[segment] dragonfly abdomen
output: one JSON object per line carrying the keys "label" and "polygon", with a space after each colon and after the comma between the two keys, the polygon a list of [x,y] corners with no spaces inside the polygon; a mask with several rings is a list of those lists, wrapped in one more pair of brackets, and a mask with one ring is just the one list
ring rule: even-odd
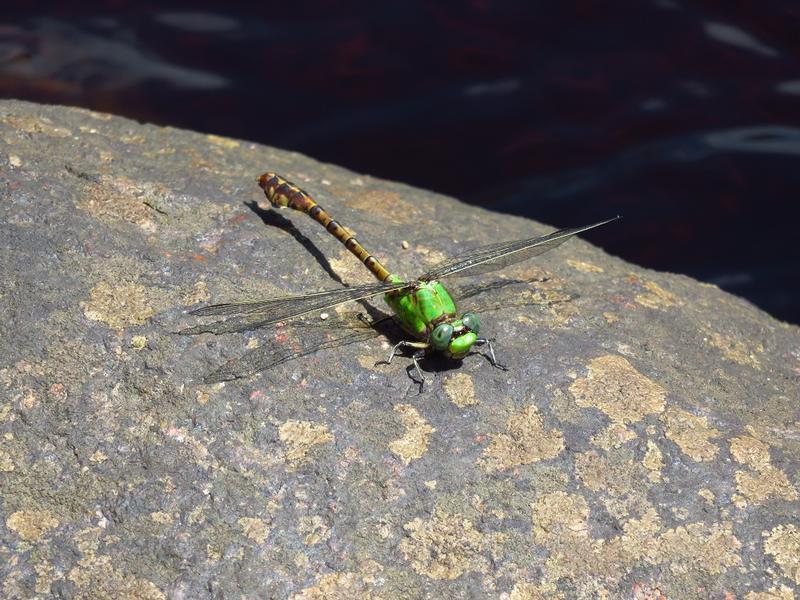
{"label": "dragonfly abdomen", "polygon": [[383,282],[389,280],[391,276],[390,272],[373,256],[365,249],[347,229],[331,218],[329,214],[305,192],[293,184],[273,173],[265,173],[259,177],[259,184],[272,205],[278,208],[283,208],[287,207],[305,213],[318,222],[332,235],[337,239],[369,269],[378,280]]}

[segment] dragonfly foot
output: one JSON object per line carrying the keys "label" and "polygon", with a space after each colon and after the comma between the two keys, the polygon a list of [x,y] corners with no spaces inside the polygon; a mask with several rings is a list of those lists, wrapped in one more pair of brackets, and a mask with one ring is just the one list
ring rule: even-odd
{"label": "dragonfly foot", "polygon": [[425,356],[425,350],[419,350],[412,355],[413,363],[419,377],[420,377],[421,385],[423,385],[425,381],[425,377],[421,370],[419,364],[419,360]]}
{"label": "dragonfly foot", "polygon": [[478,338],[475,343],[478,345],[482,345],[487,344],[489,351],[489,355],[488,357],[492,366],[504,371],[508,371],[509,370],[507,366],[499,363],[496,358],[492,342],[493,341],[486,338]]}

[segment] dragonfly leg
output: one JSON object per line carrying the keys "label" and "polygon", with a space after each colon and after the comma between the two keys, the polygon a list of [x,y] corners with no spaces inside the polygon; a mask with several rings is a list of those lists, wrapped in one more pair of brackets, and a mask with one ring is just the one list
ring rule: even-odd
{"label": "dragonfly leg", "polygon": [[397,355],[400,348],[409,347],[421,349],[423,351],[429,347],[426,342],[415,342],[404,340],[394,345],[390,354],[385,361],[380,361],[375,364],[391,364],[393,357]]}
{"label": "dragonfly leg", "polygon": [[495,354],[492,343],[492,341],[486,338],[478,338],[475,343],[477,345],[482,345],[487,344],[489,351],[489,355],[490,361],[493,366],[505,371],[508,370],[508,367],[497,362]]}
{"label": "dragonfly leg", "polygon": [[419,360],[425,357],[426,352],[424,349],[420,349],[412,355],[413,364],[420,379],[420,386],[424,385],[425,379],[426,381],[424,374],[423,374],[419,365]]}
{"label": "dragonfly leg", "polygon": [[[425,342],[416,342],[404,340],[393,346],[390,354],[385,361],[379,361],[375,363],[376,365],[381,364],[390,364],[392,360],[398,353],[400,349],[408,347],[418,349],[412,356],[413,365],[420,379],[420,386],[424,385],[425,377],[419,365],[419,359],[424,358],[430,346]],[[410,364],[407,371],[411,368]]]}

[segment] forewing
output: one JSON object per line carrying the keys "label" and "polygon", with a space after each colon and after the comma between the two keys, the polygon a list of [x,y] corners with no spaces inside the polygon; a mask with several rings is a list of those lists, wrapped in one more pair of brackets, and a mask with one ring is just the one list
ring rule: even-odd
{"label": "forewing", "polygon": [[221,366],[204,378],[204,383],[214,383],[248,377],[281,364],[307,356],[324,349],[337,348],[377,337],[381,333],[376,327],[382,320],[372,323],[364,321],[359,325],[352,322],[349,328],[343,326],[344,320],[335,321],[331,323],[298,323],[304,327],[316,327],[320,325],[320,331],[327,330],[327,337],[321,340],[307,331],[297,337],[301,347],[285,345],[276,341],[270,341]]}
{"label": "forewing", "polygon": [[487,245],[476,249],[441,263],[419,278],[426,281],[439,280],[448,277],[462,277],[478,275],[498,270],[544,253],[558,246],[573,236],[608,223],[620,217],[618,217],[583,227],[563,229],[544,236]]}
{"label": "forewing", "polygon": [[450,290],[458,300],[459,309],[480,314],[513,307],[550,306],[575,300],[578,295],[551,288],[549,292],[545,293],[547,282],[550,278],[514,279],[501,279],[485,283],[449,286]]}
{"label": "forewing", "polygon": [[213,333],[217,334],[237,332],[254,329],[336,306],[344,303],[368,298],[411,285],[407,283],[387,284],[374,284],[330,290],[299,296],[289,296],[254,302],[235,304],[231,303],[208,306],[189,312],[198,316],[226,316],[225,320],[193,326],[179,332],[183,334]]}
{"label": "forewing", "polygon": [[[514,286],[523,286],[527,289],[531,284],[546,281],[548,278],[532,278],[528,279],[497,279],[493,281],[485,282],[462,284],[448,285],[448,289],[453,297],[458,299],[459,307],[464,300],[471,301],[473,298],[488,294],[493,297],[506,294],[506,288],[514,289]],[[469,310],[475,310],[471,305]]]}

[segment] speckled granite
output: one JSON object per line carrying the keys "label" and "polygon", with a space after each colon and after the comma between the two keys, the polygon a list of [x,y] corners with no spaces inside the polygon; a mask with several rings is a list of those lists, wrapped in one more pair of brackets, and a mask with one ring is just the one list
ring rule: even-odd
{"label": "speckled granite", "polygon": [[245,380],[204,386],[203,374],[259,343],[296,344],[300,340],[283,329],[219,336],[183,336],[172,333],[196,322],[184,309],[206,303],[311,291],[370,279],[365,269],[315,223],[299,213],[260,212],[247,206],[262,199],[254,178],[265,170],[277,171],[306,189],[392,269],[409,276],[474,243],[545,233],[541,224],[470,208],[432,193],[355,174],[299,155],[235,140],[146,125],[82,110],[3,101],[0,105],[0,590],[3,598],[507,598],[794,598],[800,581],[800,393],[800,332],[713,286],[635,267],[578,240],[503,275],[540,281],[485,294],[507,307],[485,313],[483,323],[511,371],[501,372],[476,355],[457,366],[427,361],[429,382],[422,395],[406,375],[407,358],[376,366],[388,350],[383,338],[313,354]]}

